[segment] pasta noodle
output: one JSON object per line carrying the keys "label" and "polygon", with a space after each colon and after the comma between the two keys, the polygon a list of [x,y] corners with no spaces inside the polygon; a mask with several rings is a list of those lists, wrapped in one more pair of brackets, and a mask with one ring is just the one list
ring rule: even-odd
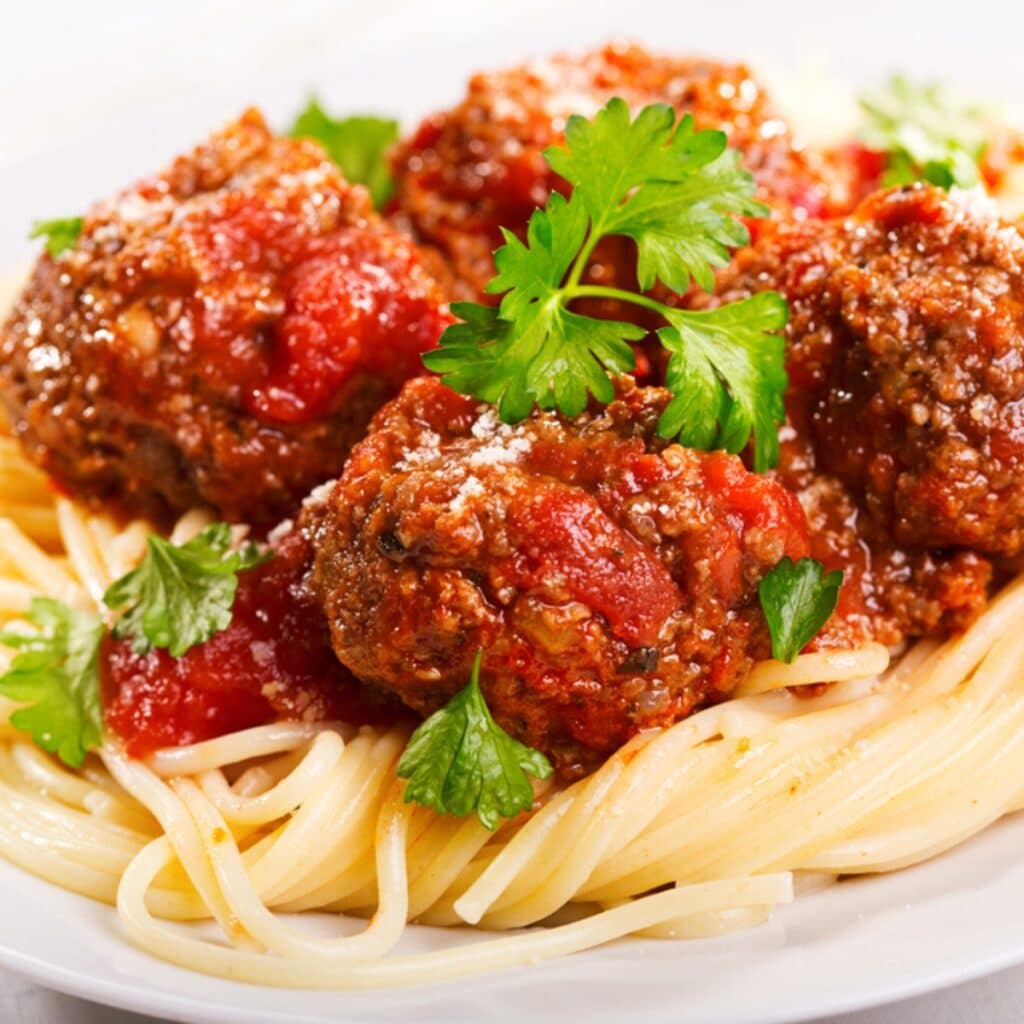
{"label": "pasta noodle", "polygon": [[[115,906],[131,939],[153,954],[205,973],[282,986],[350,988],[416,984],[564,955],[630,934],[678,938],[712,934],[763,922],[774,907],[845,874],[891,870],[933,856],[1022,805],[1024,790],[1024,634],[1008,627],[1024,614],[1024,580],[1005,589],[968,633],[943,645],[923,641],[891,665],[882,647],[801,656],[790,667],[771,662],[756,666],[737,698],[694,715],[666,731],[637,736],[591,776],[563,790],[537,785],[538,808],[490,833],[474,817],[459,820],[406,804],[394,770],[408,731],[287,722],[252,729],[133,761],[110,741],[76,773],[42,752],[7,722],[13,706],[0,700],[0,854],[29,872]],[[22,614],[36,592],[93,608],[109,583],[140,558],[149,526],[138,521],[122,528],[50,493],[9,439],[0,439],[0,617]],[[409,921],[516,933],[420,954],[393,954]],[[336,934],[326,938],[302,926],[302,910],[336,914]],[[825,681],[837,684],[820,696],[796,699],[785,687]],[[198,512],[179,522],[175,539],[184,540],[207,522]],[[213,919],[219,926],[219,940],[190,930],[187,923]],[[342,921],[365,919],[356,932]]]}
{"label": "pasta noodle", "polygon": [[[42,751],[10,723],[17,706],[0,697],[0,855],[27,872],[115,908],[129,938],[153,955],[200,972],[261,984],[335,989],[414,985],[564,956],[630,935],[680,940],[758,926],[777,908],[848,875],[896,870],[939,854],[1024,805],[1024,633],[1014,628],[1024,615],[1024,576],[1006,587],[965,634],[942,644],[927,639],[893,659],[878,643],[757,664],[728,702],[698,712],[668,729],[637,735],[590,776],[565,788],[537,782],[535,809],[490,832],[473,816],[457,820],[405,802],[396,766],[410,734],[407,726],[357,728],[340,722],[279,722],[156,753],[144,761],[129,758],[112,735],[76,772]],[[53,492],[44,474],[26,460],[0,418],[0,626],[18,620],[40,594],[82,609],[100,609],[106,588],[140,561],[153,527],[142,520],[121,525]],[[781,84],[781,91],[814,101],[802,121],[809,137],[856,116],[851,97]],[[407,927],[413,922],[452,929],[453,941],[429,953],[396,952]],[[1013,215],[1024,209],[1024,169],[1013,167],[996,198]],[[169,536],[183,543],[210,523],[208,514],[196,509],[182,517]],[[828,682],[828,691],[798,698],[792,688]],[[310,912],[326,916],[330,930],[307,927]],[[0,673],[10,665],[11,653],[0,647]],[[459,941],[471,927],[491,935]]]}

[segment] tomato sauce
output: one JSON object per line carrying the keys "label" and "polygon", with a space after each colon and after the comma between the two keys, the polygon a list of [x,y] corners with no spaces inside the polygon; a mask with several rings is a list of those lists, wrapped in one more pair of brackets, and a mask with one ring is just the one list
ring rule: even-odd
{"label": "tomato sauce", "polygon": [[395,236],[350,230],[316,242],[284,279],[285,313],[276,328],[274,346],[263,375],[246,402],[252,414],[273,421],[300,423],[325,412],[343,387],[356,373],[367,373],[389,390],[396,390],[403,381],[422,372],[421,354],[434,346],[446,326],[454,320],[434,291],[409,285],[423,275],[412,243]]}
{"label": "tomato sauce", "polygon": [[[229,192],[191,214],[181,225],[181,243],[208,286],[189,301],[191,342],[202,356],[198,372],[210,381],[229,380],[242,391],[247,412],[267,422],[301,424],[328,412],[345,385],[359,373],[367,373],[392,390],[421,370],[420,354],[434,345],[451,318],[435,285],[426,278],[417,249],[404,237],[363,224],[345,225],[326,235],[310,234],[307,212],[297,202],[268,193]],[[210,293],[216,289],[227,297],[222,301]],[[249,302],[233,301],[238,295],[251,297]]]}
{"label": "tomato sauce", "polygon": [[611,633],[632,645],[655,645],[662,622],[684,603],[684,597],[656,552],[622,529],[583,492],[573,488],[553,486],[528,496],[509,511],[509,535],[514,551],[507,580],[523,590],[538,589],[545,578],[558,574],[572,598],[603,616]]}
{"label": "tomato sauce", "polygon": [[334,657],[324,617],[303,584],[312,553],[308,537],[296,529],[277,542],[273,559],[240,575],[231,625],[177,660],[161,649],[138,655],[128,641],[105,640],[100,656],[106,724],[123,739],[126,751],[133,757],[144,757],[161,748],[189,744],[280,720],[339,720],[354,724],[389,724],[406,714],[395,699],[364,688]]}

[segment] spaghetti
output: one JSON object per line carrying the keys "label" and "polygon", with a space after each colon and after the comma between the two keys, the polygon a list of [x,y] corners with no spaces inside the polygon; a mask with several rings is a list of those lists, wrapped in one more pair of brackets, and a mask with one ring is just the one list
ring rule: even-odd
{"label": "spaghetti", "polygon": [[[1023,580],[1008,587],[965,635],[941,645],[925,640],[890,667],[881,647],[803,656],[791,666],[761,663],[746,682],[743,696],[701,712],[663,732],[640,734],[591,776],[563,790],[538,791],[538,808],[490,833],[473,818],[457,820],[404,804],[394,770],[408,731],[298,722],[263,726],[134,761],[110,742],[78,772],[68,770],[7,724],[0,726],[0,853],[23,868],[84,895],[116,905],[127,934],[152,954],[200,971],[259,983],[301,987],[360,988],[441,980],[572,953],[629,934],[683,938],[758,924],[797,890],[846,874],[890,870],[923,860],[963,840],[1021,804],[1024,745],[1024,638],[1008,627],[1024,612]],[[0,616],[16,618],[36,592],[92,608],[108,584],[140,558],[149,526],[137,521],[122,529],[49,492],[43,479],[4,438],[0,533]],[[424,954],[391,955],[409,921],[501,931],[548,926]],[[325,939],[306,932],[293,915],[309,910],[367,919],[362,931]],[[783,688],[822,679],[838,683],[822,696],[797,699]],[[200,937],[181,923],[216,920],[223,939]],[[193,512],[174,531],[180,541],[203,526],[204,517]]]}
{"label": "spaghetti", "polygon": [[[450,979],[571,954],[629,935],[683,939],[756,926],[777,907],[844,875],[889,871],[922,861],[958,844],[1024,802],[1024,633],[1013,627],[1024,614],[1024,576],[1006,587],[966,632],[946,642],[922,640],[890,664],[890,650],[878,643],[757,664],[729,700],[694,714],[668,729],[639,733],[587,777],[567,787],[535,782],[535,807],[490,832],[473,816],[461,820],[405,803],[396,769],[410,726],[356,726],[341,722],[282,721],[132,759],[113,735],[75,771],[40,750],[9,721],[17,706],[0,697],[0,855],[30,873],[115,907],[127,936],[154,956],[201,972],[259,984],[336,989],[399,986]],[[55,493],[14,441],[0,434],[0,625],[20,619],[36,595],[99,611],[109,585],[140,563],[153,527],[141,519],[122,526]],[[489,932],[491,936],[412,956],[396,950],[411,922]],[[145,347],[158,327],[143,308],[132,304],[116,319],[128,342]],[[210,522],[204,512],[192,510],[179,520],[170,539],[183,544]],[[252,113],[230,130],[271,147],[270,130]],[[1019,167],[1013,167],[998,198],[1014,208],[1020,203]],[[329,915],[334,933],[326,936],[303,926],[306,913]],[[779,158],[802,182],[803,164],[779,136]],[[286,185],[313,188],[321,171],[286,175]],[[226,470],[227,500],[242,503],[245,491]],[[216,300],[233,311],[238,284],[233,278]],[[797,698],[790,688],[828,682],[828,691]],[[475,454],[480,465],[502,460],[492,445]],[[481,236],[482,258],[489,279],[493,243]],[[322,452],[309,446],[311,474],[323,471]],[[227,168],[246,147],[231,143],[222,155]],[[376,230],[363,243],[374,254],[383,236]],[[291,155],[303,168],[310,152],[297,147]],[[74,410],[65,410],[65,429],[78,427]],[[73,446],[59,453],[73,465],[78,454]],[[0,674],[12,655],[0,647]],[[758,135],[759,149],[778,132]]]}

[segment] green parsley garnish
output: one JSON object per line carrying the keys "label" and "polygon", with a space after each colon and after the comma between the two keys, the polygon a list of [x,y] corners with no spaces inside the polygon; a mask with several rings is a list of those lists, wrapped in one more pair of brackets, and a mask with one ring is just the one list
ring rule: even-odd
{"label": "green parsley garnish", "polygon": [[759,585],[759,598],[770,632],[773,658],[790,664],[830,617],[837,604],[843,573],[837,569],[826,574],[820,562],[810,558],[802,558],[795,563],[786,556],[763,577]]}
{"label": "green parsley garnish", "polygon": [[146,554],[140,566],[112,584],[104,596],[104,603],[113,610],[126,609],[112,629],[116,639],[131,639],[136,653],[145,653],[153,647],[166,648],[173,657],[179,657],[192,647],[202,643],[230,625],[239,573],[265,562],[271,556],[252,543],[247,543],[237,550],[230,552],[231,532],[227,524],[217,522],[186,543],[178,547],[158,536],[148,538]]}
{"label": "green parsley garnish", "polygon": [[475,811],[481,823],[490,830],[496,829],[500,818],[509,818],[532,808],[534,799],[533,788],[527,773],[539,779],[547,779],[552,773],[551,764],[543,754],[516,741],[496,724],[487,706],[478,683],[483,651],[477,650],[469,684],[444,707],[424,721],[412,735],[397,768],[398,777],[408,779],[403,800],[432,808],[439,813],[464,817]]}
{"label": "green parsley garnish", "polygon": [[[27,705],[13,712],[10,724],[31,734],[37,745],[74,767],[81,765],[86,752],[102,743],[103,721],[98,663],[99,650],[105,631],[100,615],[71,608],[52,598],[36,597],[26,617],[36,630],[8,630],[0,635],[0,644],[18,651],[8,672],[0,676],[0,695]],[[222,523],[211,526],[180,547],[154,535],[149,538],[146,556],[140,566],[111,585],[103,599],[111,609],[127,608],[111,630],[115,639],[130,639],[137,653],[145,653],[153,647],[166,648],[175,658],[230,625],[239,573],[269,559],[252,543],[230,553],[231,529]]]}
{"label": "green parsley garnish", "polygon": [[0,644],[18,651],[8,671],[0,677],[0,694],[14,701],[26,704],[11,715],[11,725],[30,734],[36,744],[73,767],[81,765],[87,751],[99,745],[102,739],[102,713],[97,659],[104,628],[100,617],[92,613],[72,609],[51,598],[35,597],[26,618],[38,629],[21,632],[10,630],[0,634]]}
{"label": "green parsley garnish", "polygon": [[292,137],[311,138],[320,143],[334,162],[340,167],[349,181],[366,185],[376,208],[380,209],[392,194],[393,185],[386,153],[398,138],[399,126],[397,121],[373,116],[351,116],[340,120],[329,117],[314,96],[296,119],[289,132]]}
{"label": "green parsley garnish", "polygon": [[65,251],[74,247],[82,231],[84,222],[82,217],[65,218],[34,222],[29,233],[29,239],[45,238],[45,248],[51,257],[57,258]]}
{"label": "green parsley garnish", "polygon": [[922,181],[947,189],[953,186],[972,187],[981,181],[979,166],[986,146],[985,117],[982,109],[958,100],[937,84],[924,86],[911,83],[904,77],[895,74],[884,88],[863,94],[859,102],[865,116],[860,135],[865,144],[886,154],[888,160],[882,183],[887,186]]}
{"label": "green parsley garnish", "polygon": [[696,131],[690,115],[677,124],[674,110],[663,103],[645,107],[632,122],[627,103],[615,97],[591,121],[574,114],[567,123],[565,148],[550,148],[544,155],[550,166],[573,186],[568,200],[556,192],[530,219],[525,243],[507,229],[495,257],[497,272],[486,291],[503,295],[498,309],[471,303],[455,303],[451,310],[461,320],[446,330],[437,349],[423,356],[425,364],[455,390],[495,404],[506,423],[523,419],[535,405],[574,417],[585,408],[589,395],[606,404],[615,396],[610,376],[636,368],[630,343],[645,335],[635,324],[590,318],[570,309],[574,299],[609,298],[654,311],[667,323],[657,334],[671,355],[666,384],[675,396],[658,423],[659,434],[693,447],[743,451],[753,433],[755,469],[762,472],[778,460],[777,424],[785,417],[782,400],[786,385],[781,330],[788,316],[784,300],[776,292],[765,292],[707,312],[675,309],[638,292],[580,283],[597,242],[609,235],[629,236],[638,244],[637,278],[645,291],[657,281],[683,294],[692,280],[707,291],[714,286],[714,268],[728,264],[731,248],[748,243],[750,234],[737,216],[763,216],[768,208],[753,199],[754,181],[720,131]]}

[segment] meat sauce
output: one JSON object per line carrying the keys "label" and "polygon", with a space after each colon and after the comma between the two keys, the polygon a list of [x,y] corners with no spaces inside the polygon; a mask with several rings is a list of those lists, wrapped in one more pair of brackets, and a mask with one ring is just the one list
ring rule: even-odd
{"label": "meat sauce", "polygon": [[[395,152],[396,194],[393,213],[399,223],[408,224],[420,239],[440,248],[452,267],[462,296],[494,301],[483,292],[494,271],[492,252],[502,241],[501,227],[523,234],[532,210],[543,206],[552,190],[567,187],[543,160],[546,147],[563,144],[566,119],[574,113],[590,117],[613,96],[623,97],[635,112],[653,102],[669,103],[681,114],[692,114],[698,129],[723,129],[758,181],[758,197],[784,215],[815,216],[830,212],[834,201],[822,159],[797,144],[766,91],[748,67],[700,59],[662,56],[631,45],[610,45],[582,55],[562,55],[495,72],[474,75],[460,105],[430,117]],[[607,239],[600,245],[588,271],[589,283],[630,287],[636,251],[626,239]]]}
{"label": "meat sauce", "polygon": [[337,655],[359,678],[396,693],[422,716],[438,709],[466,683],[475,649],[484,648],[482,686],[497,721],[513,735],[550,755],[566,778],[582,774],[640,729],[664,726],[730,693],[754,661],[769,654],[767,629],[757,602],[757,583],[785,554],[797,559],[808,552],[807,524],[798,500],[770,478],[749,473],[736,456],[685,449],[657,438],[656,425],[669,393],[620,380],[617,400],[571,420],[539,411],[515,427],[501,423],[493,409],[452,393],[432,377],[408,382],[399,397],[382,410],[331,493],[318,528],[314,583],[326,611]]}
{"label": "meat sauce", "polygon": [[313,487],[337,475],[352,444],[361,438],[373,413],[422,367],[419,359],[451,321],[440,262],[376,216],[366,191],[345,181],[318,144],[275,136],[256,111],[250,111],[165,170],[88,211],[77,244],[56,259],[44,254],[0,335],[0,400],[30,456],[78,496],[164,522],[200,503],[214,508],[223,519],[270,526],[294,512]]}
{"label": "meat sauce", "polygon": [[362,685],[334,657],[324,616],[306,588],[305,580],[312,557],[310,540],[297,528],[275,543],[273,559],[241,574],[230,626],[176,660],[161,649],[138,655],[127,641],[105,640],[101,653],[101,672],[106,723],[121,738],[129,755],[142,758],[161,748],[199,742],[239,730],[282,720],[316,721],[331,720],[354,724],[390,724],[408,715],[396,700]]}

